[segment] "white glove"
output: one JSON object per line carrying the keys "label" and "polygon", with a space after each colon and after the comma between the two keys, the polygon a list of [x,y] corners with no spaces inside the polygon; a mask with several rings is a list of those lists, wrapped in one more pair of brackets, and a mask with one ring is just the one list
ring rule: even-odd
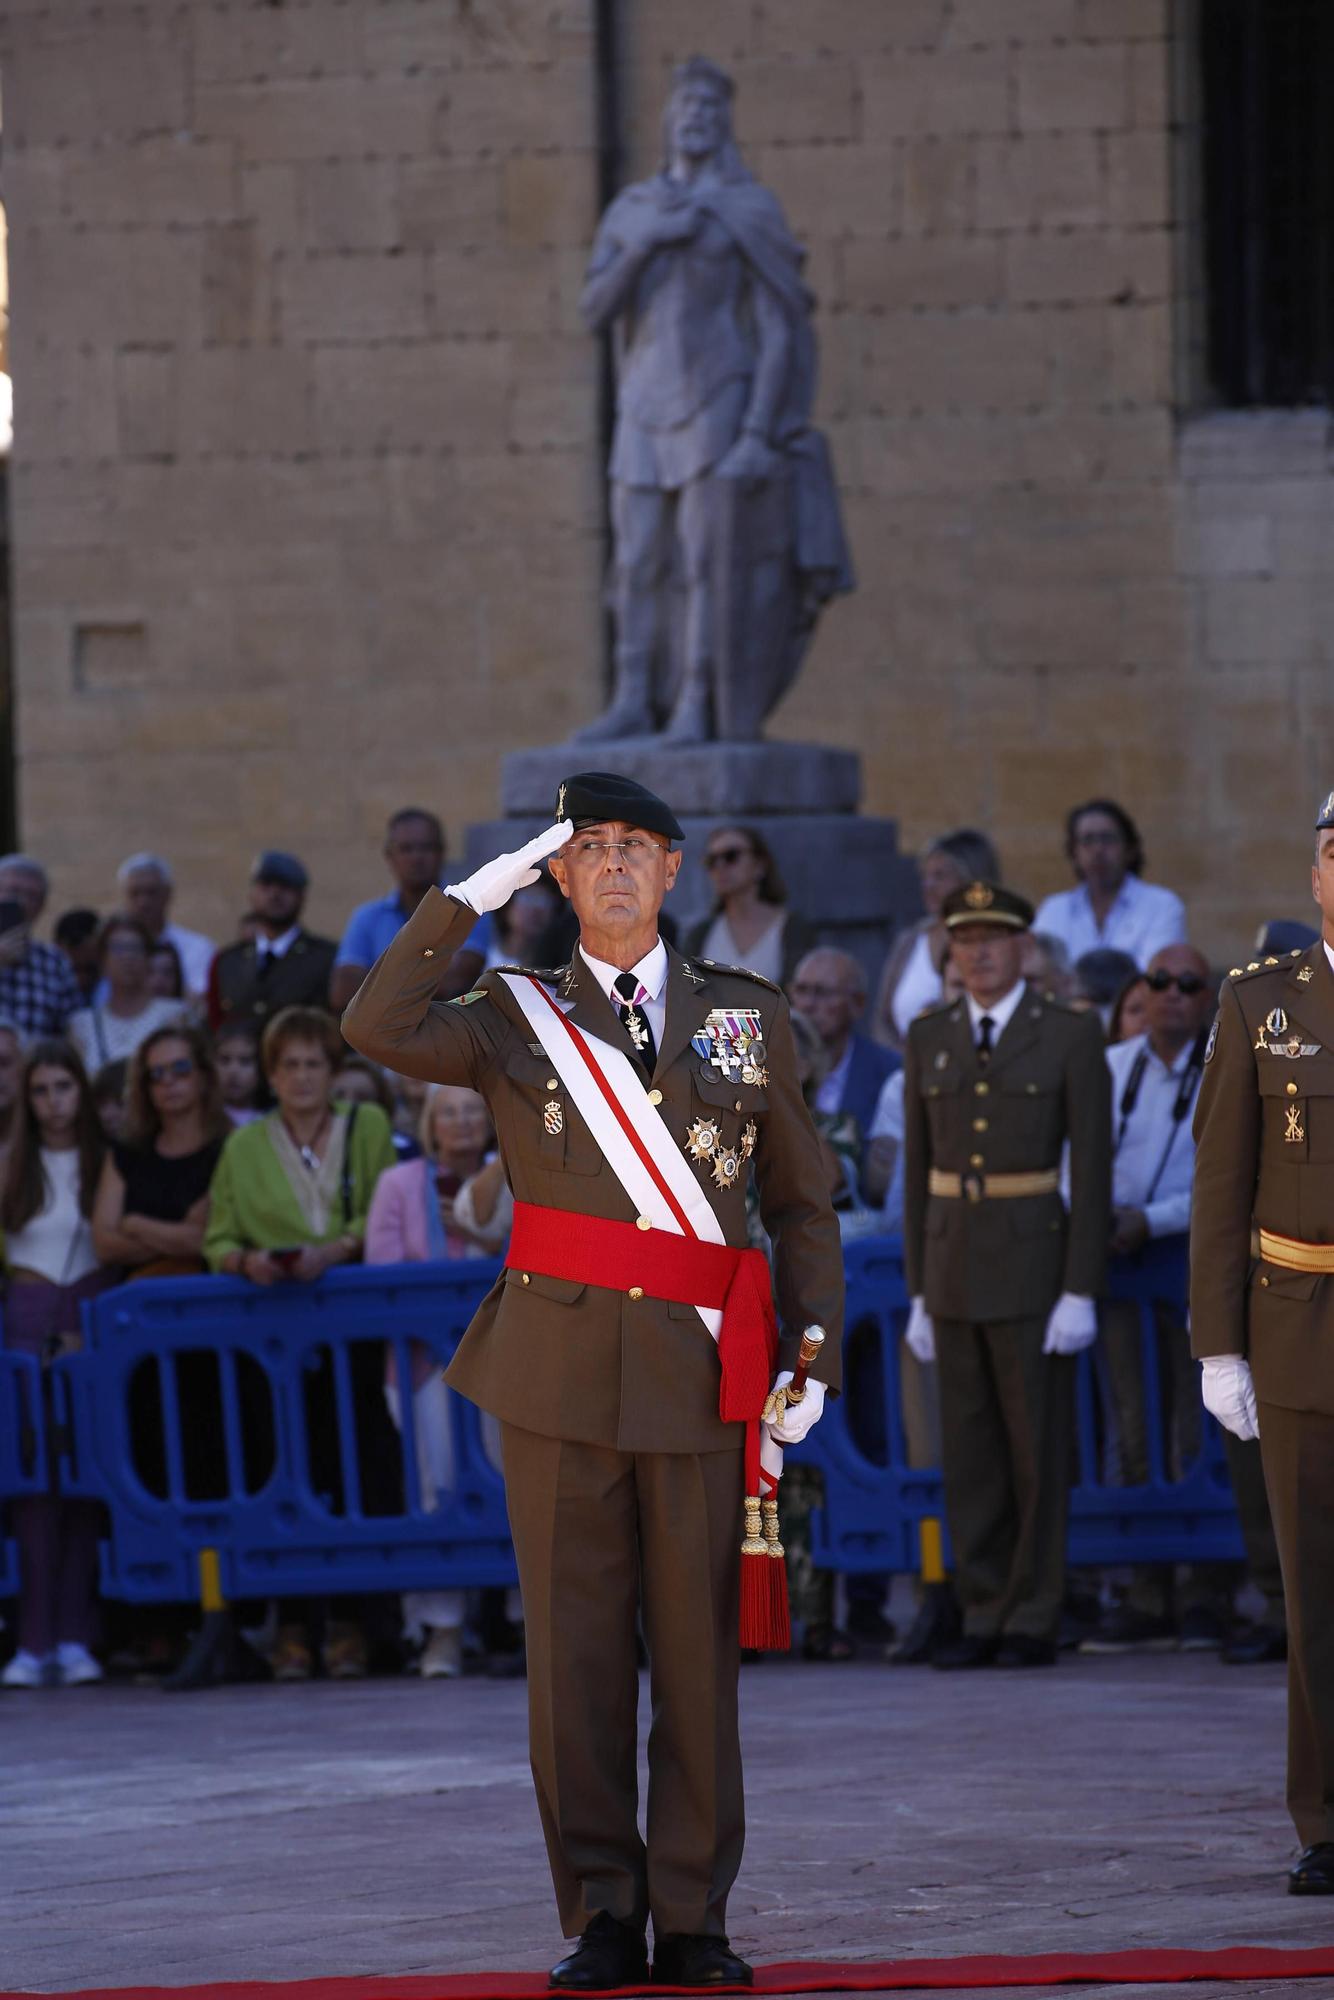
{"label": "white glove", "polygon": [[1092,1345],[1098,1333],[1096,1306],[1093,1299],[1063,1292],[1052,1310],[1047,1323],[1042,1350],[1044,1354],[1072,1356]]}
{"label": "white glove", "polygon": [[925,1307],[924,1298],[919,1296],[912,1299],[904,1337],[909,1350],[920,1363],[928,1365],[935,1361],[935,1346],[933,1322]]}
{"label": "white glove", "polygon": [[555,823],[515,852],[501,855],[477,870],[460,883],[446,885],[446,893],[467,904],[479,915],[502,907],[518,889],[531,885],[539,879],[539,863],[566,843],[574,832],[573,820],[566,819]]}
{"label": "white glove", "polygon": [[[775,1415],[764,1419],[767,1432],[778,1444],[789,1445],[799,1443],[819,1419],[822,1413],[825,1399],[825,1384],[808,1378],[803,1398],[798,1402],[790,1405],[784,1404]],[[783,1370],[777,1374],[769,1400],[793,1381],[793,1370]]]}
{"label": "white glove", "polygon": [[1243,1441],[1255,1440],[1259,1435],[1257,1404],[1250,1367],[1244,1357],[1225,1355],[1202,1359],[1201,1393],[1205,1407],[1224,1428]]}

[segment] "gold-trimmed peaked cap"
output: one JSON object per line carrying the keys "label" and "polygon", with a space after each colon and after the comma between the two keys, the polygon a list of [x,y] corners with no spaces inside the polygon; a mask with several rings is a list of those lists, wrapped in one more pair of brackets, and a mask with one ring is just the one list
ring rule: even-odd
{"label": "gold-trimmed peaked cap", "polygon": [[1332,790],[1323,801],[1319,807],[1315,827],[1317,831],[1325,830],[1334,826],[1334,790]]}
{"label": "gold-trimmed peaked cap", "polygon": [[1026,931],[1034,920],[1034,907],[1014,891],[978,878],[950,894],[942,904],[942,918],[947,930],[955,930],[967,925],[986,924],[1012,931]]}
{"label": "gold-trimmed peaked cap", "polygon": [[673,841],[685,840],[684,830],[666,802],[633,779],[607,772],[585,772],[569,776],[559,788],[555,810],[556,820],[571,819],[576,826],[616,821],[662,835]]}

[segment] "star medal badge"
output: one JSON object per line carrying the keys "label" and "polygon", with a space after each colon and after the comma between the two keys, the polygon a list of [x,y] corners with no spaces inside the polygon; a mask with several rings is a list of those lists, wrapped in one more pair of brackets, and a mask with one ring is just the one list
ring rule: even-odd
{"label": "star medal badge", "polygon": [[707,1161],[715,1155],[719,1146],[721,1135],[717,1120],[712,1118],[701,1118],[692,1122],[687,1129],[686,1140],[686,1149],[691,1159],[697,1162]]}
{"label": "star medal badge", "polygon": [[740,1153],[742,1161],[748,1161],[752,1156],[754,1152],[758,1134],[758,1127],[753,1119],[746,1123],[740,1143]]}
{"label": "star medal badge", "polygon": [[725,1189],[737,1186],[741,1176],[742,1158],[740,1150],[735,1147],[718,1147],[713,1159],[713,1178],[718,1186]]}

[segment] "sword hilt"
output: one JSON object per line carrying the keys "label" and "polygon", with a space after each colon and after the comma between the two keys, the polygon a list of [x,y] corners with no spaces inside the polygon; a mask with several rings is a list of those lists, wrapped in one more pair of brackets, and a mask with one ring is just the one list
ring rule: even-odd
{"label": "sword hilt", "polygon": [[787,1387],[785,1393],[788,1405],[799,1402],[804,1398],[809,1370],[818,1358],[826,1338],[825,1330],[818,1326],[810,1326],[803,1333],[792,1381]]}

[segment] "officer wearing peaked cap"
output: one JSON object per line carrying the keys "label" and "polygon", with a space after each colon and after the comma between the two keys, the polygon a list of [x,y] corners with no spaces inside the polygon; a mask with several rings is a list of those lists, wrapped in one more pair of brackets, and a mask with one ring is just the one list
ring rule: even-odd
{"label": "officer wearing peaked cap", "polygon": [[[917,1019],[908,1031],[905,1073],[905,1259],[912,1306],[906,1338],[917,1358],[938,1363],[946,1507],[964,1627],[962,1639],[932,1656],[937,1667],[1032,1666],[1054,1663],[1064,1578],[1066,1516],[1073,1420],[1074,1355],[1097,1335],[1095,1297],[1102,1288],[1110,1223],[1110,1093],[1098,1017],[1061,1006],[1025,983],[1019,969],[1032,906],[1011,890],[978,880],[951,894],[941,910],[966,995]],[[1062,1150],[1069,1142],[1071,1177],[1069,1214],[1058,1193]]]}
{"label": "officer wearing peaked cap", "polygon": [[1317,811],[1312,891],[1321,914],[1322,936],[1312,947],[1235,966],[1222,986],[1195,1119],[1197,1158],[1191,1233],[1191,1345],[1201,1364],[1205,1406],[1239,1439],[1258,1436],[1283,1575],[1288,1627],[1288,1804],[1303,1851],[1288,1877],[1293,1894],[1334,1894],[1334,795],[1332,791]]}
{"label": "officer wearing peaked cap", "polygon": [[[797,1072],[786,1000],[757,976],[681,957],[658,936],[658,911],[679,870],[682,829],[667,803],[629,779],[594,771],[561,785],[552,829],[444,892],[432,890],[369,975],[343,1019],[348,1040],[366,1055],[415,1077],[469,1084],[487,1095],[517,1206],[506,1270],[465,1333],[447,1380],[501,1421],[508,1502],[527,1620],[531,1761],[562,1923],[581,1943],[551,1974],[558,1988],[606,1988],[643,1981],[646,1919],[654,1919],[654,1979],[680,1985],[750,1983],[750,1970],[728,1947],[723,1916],[742,1851],[744,1819],[737,1723],[738,1615],[782,1577],[757,1485],[783,1444],[805,1434],[839,1375],[843,1279],[840,1238]],[[496,967],[460,1002],[435,1002],[436,971],[483,911],[500,907],[546,857],[581,926],[570,964],[552,971]],[[636,1624],[641,1605],[653,1689],[646,1841],[636,1825]],[[767,1389],[785,1390],[804,1333],[817,1325],[827,1337],[803,1399],[761,1418]],[[748,1248],[744,1189],[752,1168],[774,1250],[775,1330],[763,1257]]]}

